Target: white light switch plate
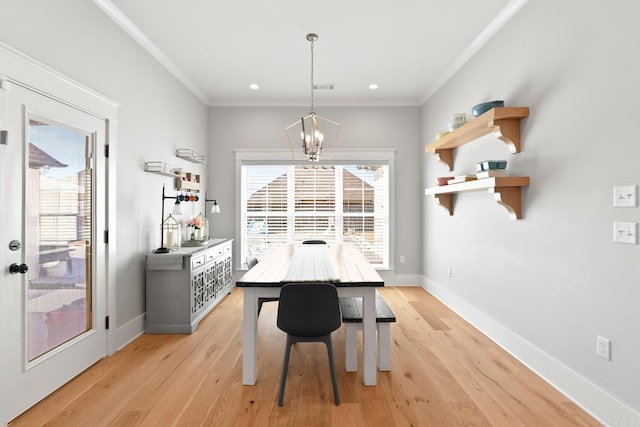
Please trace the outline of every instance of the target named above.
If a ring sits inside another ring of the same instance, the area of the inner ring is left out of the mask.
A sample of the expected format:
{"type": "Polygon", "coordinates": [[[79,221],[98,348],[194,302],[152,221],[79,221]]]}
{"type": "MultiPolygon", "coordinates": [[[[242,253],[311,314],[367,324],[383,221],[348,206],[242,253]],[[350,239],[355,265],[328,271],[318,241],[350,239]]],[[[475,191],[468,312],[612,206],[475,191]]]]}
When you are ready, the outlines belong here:
{"type": "Polygon", "coordinates": [[[620,222],[614,222],[614,242],[618,243],[633,244],[638,245],[638,223],[620,222]]]}
{"type": "Polygon", "coordinates": [[[637,185],[632,185],[630,186],[618,186],[614,187],[614,201],[613,203],[614,207],[637,207],[637,185]]]}

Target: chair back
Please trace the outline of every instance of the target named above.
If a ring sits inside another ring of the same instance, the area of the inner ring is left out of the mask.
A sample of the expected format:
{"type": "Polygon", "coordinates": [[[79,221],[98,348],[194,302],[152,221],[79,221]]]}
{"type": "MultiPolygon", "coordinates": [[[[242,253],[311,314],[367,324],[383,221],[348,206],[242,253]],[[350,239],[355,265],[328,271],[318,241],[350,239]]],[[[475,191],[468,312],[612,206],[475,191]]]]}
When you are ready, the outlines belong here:
{"type": "Polygon", "coordinates": [[[310,240],[306,240],[301,243],[303,244],[326,244],[326,241],[322,240],[317,240],[314,239],[310,240]]]}
{"type": "Polygon", "coordinates": [[[341,324],[341,315],[337,291],[334,285],[326,283],[299,283],[284,285],[281,290],[278,310],[277,327],[290,335],[301,337],[315,337],[327,335],[339,328],[341,324]]]}
{"type": "Polygon", "coordinates": [[[246,262],[249,270],[250,269],[254,267],[254,266],[258,264],[258,260],[256,256],[252,255],[248,255],[246,259],[246,262]]]}

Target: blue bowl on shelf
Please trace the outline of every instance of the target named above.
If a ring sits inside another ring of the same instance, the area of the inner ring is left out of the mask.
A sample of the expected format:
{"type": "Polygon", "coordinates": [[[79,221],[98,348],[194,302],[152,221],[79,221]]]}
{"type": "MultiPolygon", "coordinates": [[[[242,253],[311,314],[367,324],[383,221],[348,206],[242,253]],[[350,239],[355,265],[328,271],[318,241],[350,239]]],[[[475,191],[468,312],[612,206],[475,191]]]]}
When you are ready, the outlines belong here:
{"type": "Polygon", "coordinates": [[[506,169],[507,164],[507,160],[485,160],[476,164],[476,169],[478,172],[482,171],[486,171],[500,169],[506,169]]]}
{"type": "Polygon", "coordinates": [[[472,114],[475,118],[479,116],[495,107],[504,107],[504,100],[495,100],[493,101],[487,102],[476,105],[472,107],[472,114]]]}

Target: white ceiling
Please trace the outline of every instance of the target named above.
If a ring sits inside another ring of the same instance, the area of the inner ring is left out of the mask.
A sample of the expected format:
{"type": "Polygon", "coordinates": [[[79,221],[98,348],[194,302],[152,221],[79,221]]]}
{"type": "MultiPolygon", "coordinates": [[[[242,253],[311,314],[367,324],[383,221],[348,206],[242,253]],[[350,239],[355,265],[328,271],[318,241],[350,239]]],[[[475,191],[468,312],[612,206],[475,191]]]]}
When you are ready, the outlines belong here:
{"type": "Polygon", "coordinates": [[[310,105],[311,53],[306,34],[313,32],[320,36],[314,47],[314,83],[335,83],[335,90],[315,90],[315,105],[420,105],[492,36],[528,0],[317,0],[313,2],[306,0],[93,0],[96,4],[122,27],[204,102],[209,105],[310,105]],[[249,90],[250,83],[258,83],[260,90],[249,90]],[[380,88],[374,91],[367,87],[376,82],[380,88]]]}

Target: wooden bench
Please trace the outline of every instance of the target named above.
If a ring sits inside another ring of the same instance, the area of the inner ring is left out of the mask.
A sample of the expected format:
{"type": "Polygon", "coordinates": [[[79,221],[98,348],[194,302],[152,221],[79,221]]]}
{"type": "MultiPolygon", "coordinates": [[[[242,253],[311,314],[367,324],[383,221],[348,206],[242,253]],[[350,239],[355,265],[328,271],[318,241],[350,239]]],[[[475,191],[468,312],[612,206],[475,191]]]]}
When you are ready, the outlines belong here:
{"type": "MultiPolygon", "coordinates": [[[[351,372],[357,371],[357,331],[362,329],[363,304],[361,297],[344,297],[339,299],[342,313],[342,320],[345,325],[345,367],[346,371],[351,372]]],[[[396,318],[384,299],[376,290],[376,320],[378,367],[380,371],[390,371],[390,323],[395,322],[396,318]]]]}

